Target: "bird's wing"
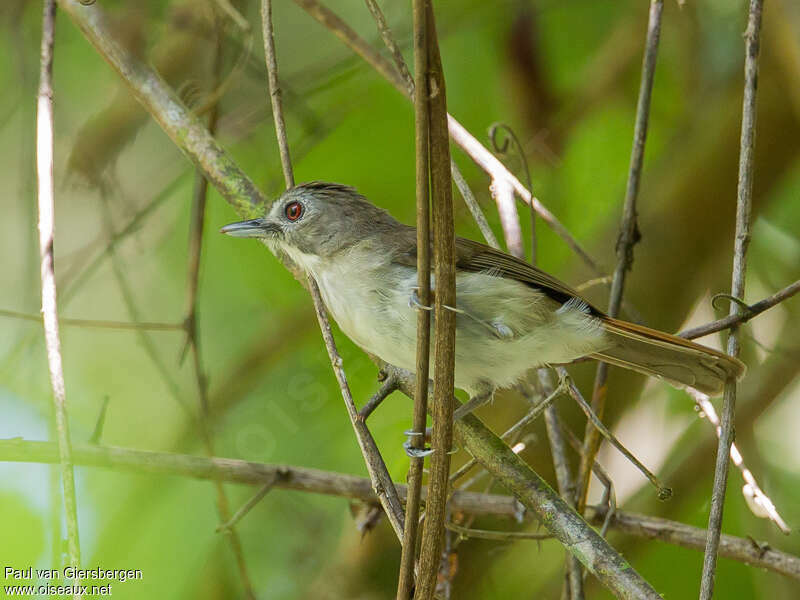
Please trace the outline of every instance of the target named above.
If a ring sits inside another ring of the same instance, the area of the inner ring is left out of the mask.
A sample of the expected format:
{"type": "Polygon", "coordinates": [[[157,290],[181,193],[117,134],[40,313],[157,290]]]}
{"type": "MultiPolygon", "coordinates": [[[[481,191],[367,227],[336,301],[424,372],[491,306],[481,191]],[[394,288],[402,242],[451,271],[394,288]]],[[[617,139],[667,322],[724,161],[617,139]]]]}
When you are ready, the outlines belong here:
{"type": "MultiPolygon", "coordinates": [[[[603,316],[603,312],[594,307],[577,292],[551,275],[520,259],[475,241],[457,237],[455,241],[456,259],[456,269],[472,272],[485,272],[494,276],[515,280],[525,284],[545,294],[552,299],[562,304],[574,299],[586,304],[593,315],[603,316]]],[[[410,227],[401,233],[406,238],[404,246],[409,251],[399,253],[393,257],[394,262],[415,268],[417,251],[416,230],[410,227]]]]}

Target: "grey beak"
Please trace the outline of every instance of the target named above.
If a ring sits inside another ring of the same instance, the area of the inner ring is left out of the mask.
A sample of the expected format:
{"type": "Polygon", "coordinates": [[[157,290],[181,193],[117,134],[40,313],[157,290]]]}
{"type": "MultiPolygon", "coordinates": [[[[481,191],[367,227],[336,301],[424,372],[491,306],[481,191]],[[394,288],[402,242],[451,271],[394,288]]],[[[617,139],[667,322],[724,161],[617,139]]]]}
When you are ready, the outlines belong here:
{"type": "Polygon", "coordinates": [[[279,228],[272,223],[268,222],[260,218],[228,224],[220,229],[220,233],[226,234],[234,237],[249,238],[263,238],[279,232],[279,228]]]}

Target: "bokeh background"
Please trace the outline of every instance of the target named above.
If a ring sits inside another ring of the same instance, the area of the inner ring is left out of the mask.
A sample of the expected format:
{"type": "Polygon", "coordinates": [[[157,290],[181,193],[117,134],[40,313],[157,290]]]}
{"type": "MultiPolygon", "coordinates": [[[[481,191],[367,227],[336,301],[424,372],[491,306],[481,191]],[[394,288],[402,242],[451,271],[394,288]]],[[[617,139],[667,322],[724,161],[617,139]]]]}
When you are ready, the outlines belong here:
{"type": "MultiPolygon", "coordinates": [[[[451,113],[484,142],[492,122],[508,122],[524,142],[536,194],[605,267],[611,267],[627,172],[648,8],[646,1],[465,1],[435,3],[451,113]]],[[[55,86],[57,212],[56,259],[61,317],[176,322],[184,319],[188,228],[194,175],[189,163],[135,102],[116,76],[63,14],[57,24],[55,86]]],[[[745,1],[712,0],[678,3],[666,1],[639,208],[641,235],[625,294],[646,324],[672,332],[714,318],[711,295],[729,290],[741,107],[745,1]]],[[[218,236],[217,228],[237,218],[213,190],[208,203],[200,285],[199,320],[217,455],[366,475],[305,291],[260,244],[218,236]]],[[[275,2],[274,23],[296,179],[347,182],[406,222],[414,216],[413,110],[407,101],[292,2],[275,2]]],[[[114,585],[114,598],[237,598],[243,594],[232,555],[217,527],[214,487],[208,481],[77,467],[80,528],[85,566],[143,569],[144,580],[114,585]]],[[[190,362],[178,363],[185,336],[173,330],[146,334],[62,326],[63,355],[73,440],[89,439],[104,401],[109,401],[102,443],[130,448],[203,454],[195,424],[197,393],[190,362]]],[[[362,536],[345,499],[274,490],[239,524],[244,553],[259,598],[393,598],[400,551],[386,522],[362,536]]],[[[800,276],[800,5],[790,0],[773,0],[765,6],[759,86],[753,231],[746,299],[755,302],[800,276]]],[[[666,504],[618,454],[605,448],[599,458],[612,475],[621,507],[705,527],[717,438],[686,395],[660,383],[612,370],[606,420],[625,443],[675,490],[666,504]]],[[[36,314],[39,296],[33,143],[41,3],[4,0],[0,6],[0,308],[36,314]]],[[[749,367],[738,406],[737,441],[750,467],[792,527],[800,524],[799,301],[790,300],[745,326],[743,358],[749,367]]],[[[282,180],[267,98],[257,1],[234,2],[253,28],[252,41],[229,19],[222,18],[222,72],[231,76],[220,101],[219,139],[271,198],[281,192],[282,180]]],[[[196,107],[213,92],[213,11],[208,1],[104,0],[122,41],[153,64],[196,107]]],[[[64,551],[57,472],[45,465],[0,463],[0,565],[60,567],[64,551]]],[[[559,598],[564,550],[553,541],[504,543],[470,540],[459,543],[453,598],[559,598]]],[[[40,325],[0,316],[0,438],[49,439],[52,403],[40,325]]],[[[685,598],[697,594],[702,553],[611,533],[611,540],[666,598],[685,598]]],[[[719,598],[796,598],[797,582],[721,558],[716,589],[719,598]]],[[[369,420],[394,479],[404,480],[408,461],[401,447],[411,416],[410,401],[396,392],[369,420]]],[[[731,471],[723,532],[756,538],[793,554],[800,553],[798,534],[786,537],[751,513],[742,499],[740,473],[731,471]]],[[[594,276],[555,235],[539,223],[540,265],[575,286],[594,276]]],[[[336,331],[355,398],[364,400],[377,389],[376,368],[361,351],[336,331]]],[[[525,433],[523,457],[550,481],[555,481],[542,422],[537,422],[525,433]]],[[[522,397],[506,392],[479,415],[500,432],[527,411],[522,397]]],[[[485,177],[458,149],[453,152],[497,234],[501,231],[485,177]]],[[[376,29],[364,4],[330,2],[349,24],[383,50],[376,29]]],[[[410,3],[380,2],[410,62],[410,3]]],[[[457,234],[480,240],[480,234],[457,196],[457,234]]],[[[585,421],[566,397],[558,405],[568,425],[582,435],[585,421]]],[[[585,363],[571,370],[588,395],[594,367],[585,363]]],[[[255,490],[226,486],[235,509],[255,490]]],[[[515,524],[483,518],[475,527],[519,530],[515,524]]],[[[604,307],[607,293],[600,285],[586,293],[604,307]]],[[[590,577],[589,597],[610,596],[590,577]]],[[[720,348],[718,335],[703,341],[720,348]]]]}

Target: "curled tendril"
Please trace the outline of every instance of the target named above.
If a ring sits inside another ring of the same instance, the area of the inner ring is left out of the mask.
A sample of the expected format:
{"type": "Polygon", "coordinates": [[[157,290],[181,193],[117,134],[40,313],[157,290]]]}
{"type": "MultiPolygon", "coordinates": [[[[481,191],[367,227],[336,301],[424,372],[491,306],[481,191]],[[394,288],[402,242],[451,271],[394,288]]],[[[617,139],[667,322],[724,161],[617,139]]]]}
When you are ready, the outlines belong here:
{"type": "Polygon", "coordinates": [[[524,172],[528,191],[531,195],[530,210],[531,238],[531,259],[534,264],[536,260],[535,210],[534,207],[532,181],[530,171],[523,147],[519,139],[511,127],[506,124],[497,122],[493,124],[489,127],[488,133],[494,152],[500,155],[507,155],[510,151],[510,145],[513,144],[521,162],[524,172]],[[505,134],[505,138],[502,137],[501,132],[505,134]]]}
{"type": "Polygon", "coordinates": [[[515,149],[521,161],[526,178],[527,188],[532,193],[532,182],[529,168],[522,144],[512,128],[506,124],[497,122],[493,124],[489,127],[488,134],[494,151],[501,155],[505,155],[509,154],[510,150],[509,146],[513,143],[515,149]],[[501,133],[505,133],[505,138],[502,137],[501,133]]]}
{"type": "Polygon", "coordinates": [[[712,297],[711,304],[714,309],[718,310],[721,308],[718,304],[718,300],[727,300],[736,304],[743,310],[743,314],[747,315],[749,314],[753,314],[753,309],[745,301],[730,294],[724,293],[718,293],[712,297]]]}

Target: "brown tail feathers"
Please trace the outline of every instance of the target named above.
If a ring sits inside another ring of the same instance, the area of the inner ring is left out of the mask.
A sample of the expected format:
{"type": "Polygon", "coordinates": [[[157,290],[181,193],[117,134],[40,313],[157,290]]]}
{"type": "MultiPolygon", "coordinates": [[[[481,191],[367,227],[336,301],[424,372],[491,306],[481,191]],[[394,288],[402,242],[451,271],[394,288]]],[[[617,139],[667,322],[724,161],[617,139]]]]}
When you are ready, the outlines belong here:
{"type": "Polygon", "coordinates": [[[688,386],[710,395],[718,395],[728,378],[738,379],[744,374],[746,367],[741,361],[712,349],[663,332],[608,317],[603,317],[604,326],[611,339],[611,344],[607,349],[592,355],[601,361],[663,379],[678,387],[688,386]]]}

